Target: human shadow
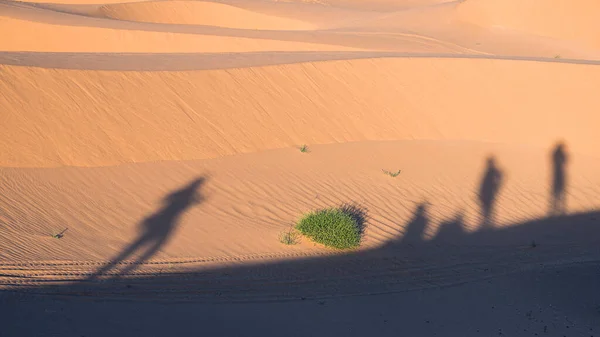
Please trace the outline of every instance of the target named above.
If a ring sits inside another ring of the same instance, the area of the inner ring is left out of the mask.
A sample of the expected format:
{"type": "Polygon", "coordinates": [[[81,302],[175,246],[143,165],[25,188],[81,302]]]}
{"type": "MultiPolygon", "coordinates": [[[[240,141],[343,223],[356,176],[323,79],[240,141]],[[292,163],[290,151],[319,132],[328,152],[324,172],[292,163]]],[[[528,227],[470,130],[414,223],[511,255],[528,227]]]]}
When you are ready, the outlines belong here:
{"type": "Polygon", "coordinates": [[[140,256],[133,262],[116,275],[126,275],[132,272],[138,267],[157,253],[168,240],[176,227],[179,219],[188,208],[203,201],[202,197],[198,194],[198,190],[205,181],[205,178],[201,177],[192,181],[182,188],[166,196],[163,201],[165,205],[159,211],[151,215],[140,223],[141,232],[140,236],[109,263],[98,270],[88,278],[91,280],[95,279],[108,272],[138,252],[140,256]]]}
{"type": "Polygon", "coordinates": [[[493,227],[495,213],[494,207],[503,179],[503,174],[497,166],[495,156],[491,156],[487,158],[486,169],[480,184],[478,196],[482,215],[482,227],[493,227]]]}
{"type": "Polygon", "coordinates": [[[429,221],[427,210],[427,203],[420,203],[415,210],[412,218],[406,226],[406,229],[403,236],[401,240],[404,243],[413,244],[418,243],[423,241],[424,239],[423,235],[428,225],[429,221]]]}
{"type": "Polygon", "coordinates": [[[449,243],[456,244],[460,242],[467,234],[464,228],[464,214],[461,210],[454,218],[440,224],[439,229],[434,238],[433,241],[437,243],[449,243]]]}
{"type": "Polygon", "coordinates": [[[565,144],[562,142],[558,142],[554,148],[551,155],[552,169],[552,173],[550,209],[550,215],[561,215],[566,213],[566,166],[568,162],[568,156],[565,149],[565,144]]]}
{"type": "MultiPolygon", "coordinates": [[[[54,270],[47,274],[35,269],[36,275],[27,281],[8,279],[12,289],[38,294],[94,297],[99,298],[140,299],[213,303],[258,302],[317,299],[338,296],[388,294],[454,285],[488,279],[547,266],[600,260],[600,209],[591,209],[567,215],[542,217],[493,227],[480,227],[473,231],[466,230],[465,211],[470,205],[463,205],[453,217],[442,223],[431,238],[423,237],[430,222],[430,205],[426,202],[416,204],[411,219],[403,226],[406,230],[382,245],[329,254],[297,254],[290,252],[249,256],[236,256],[204,257],[180,263],[189,265],[183,268],[120,278],[118,274],[108,282],[62,278],[56,278],[54,270]]],[[[165,207],[142,223],[144,230],[138,239],[108,265],[97,271],[97,276],[106,272],[144,246],[149,246],[137,263],[141,263],[159,249],[176,225],[178,217],[195,201],[201,200],[193,196],[204,180],[199,179],[167,197],[165,207]]],[[[487,166],[480,190],[480,200],[484,214],[490,215],[501,184],[502,174],[492,158],[488,158],[487,166]]],[[[362,227],[367,218],[365,210],[356,204],[345,208],[362,227]]],[[[196,327],[196,317],[185,321],[196,327]]],[[[117,316],[128,311],[124,310],[109,314],[117,316]]]]}
{"type": "MultiPolygon", "coordinates": [[[[372,324],[363,324],[381,320],[381,312],[391,311],[390,317],[408,316],[396,329],[381,330],[378,336],[398,336],[406,321],[442,319],[448,315],[448,310],[463,311],[462,299],[477,307],[469,313],[491,318],[493,328],[500,324],[513,324],[515,316],[497,315],[499,297],[507,298],[507,310],[514,311],[515,300],[525,304],[518,310],[550,306],[550,320],[557,311],[574,322],[596,322],[600,294],[597,290],[599,257],[600,210],[593,210],[557,217],[548,217],[472,232],[463,231],[461,213],[445,223],[431,240],[424,240],[419,247],[403,250],[404,240],[394,239],[392,254],[377,247],[338,254],[320,254],[291,258],[294,254],[270,255],[270,261],[242,256],[206,258],[207,263],[191,264],[185,269],[113,279],[109,282],[82,282],[61,278],[11,288],[19,294],[3,294],[14,306],[0,305],[0,314],[5,320],[3,332],[18,336],[63,335],[67,328],[79,335],[92,331],[97,335],[123,336],[140,335],[141,326],[145,335],[171,336],[174,326],[187,334],[229,336],[278,336],[281,329],[273,329],[272,320],[292,317],[287,325],[299,320],[318,321],[323,315],[340,311],[346,322],[354,322],[357,331],[342,331],[348,336],[362,336],[372,331],[372,324]],[[443,310],[432,312],[430,308],[440,305],[440,296],[459,301],[443,310]],[[469,283],[475,286],[453,293],[450,288],[469,283]],[[503,290],[498,298],[490,295],[498,289],[503,290]],[[415,303],[421,303],[422,310],[415,310],[415,303]],[[532,239],[538,244],[535,248],[529,245],[532,239]],[[505,278],[517,273],[519,277],[505,278]]],[[[417,207],[416,215],[407,226],[421,227],[426,217],[425,207],[417,207]]],[[[450,336],[478,336],[487,334],[473,334],[459,324],[451,327],[450,336]]],[[[340,331],[334,321],[332,329],[318,336],[337,335],[340,331]]],[[[430,324],[426,322],[410,331],[420,331],[430,324]]],[[[314,330],[306,329],[300,335],[310,335],[314,330]]],[[[468,323],[469,314],[458,317],[468,323]]]]}

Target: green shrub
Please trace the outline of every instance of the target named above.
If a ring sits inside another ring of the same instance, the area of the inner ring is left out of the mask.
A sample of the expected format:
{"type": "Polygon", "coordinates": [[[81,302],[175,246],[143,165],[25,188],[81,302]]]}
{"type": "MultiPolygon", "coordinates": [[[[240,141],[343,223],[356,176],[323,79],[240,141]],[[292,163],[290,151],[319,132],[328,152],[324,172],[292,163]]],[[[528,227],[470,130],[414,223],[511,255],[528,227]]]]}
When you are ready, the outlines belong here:
{"type": "Polygon", "coordinates": [[[362,235],[365,218],[365,211],[356,206],[350,205],[344,205],[340,207],[324,209],[312,212],[305,215],[300,219],[296,227],[300,232],[314,241],[330,247],[341,249],[353,248],[359,246],[362,235]]]}

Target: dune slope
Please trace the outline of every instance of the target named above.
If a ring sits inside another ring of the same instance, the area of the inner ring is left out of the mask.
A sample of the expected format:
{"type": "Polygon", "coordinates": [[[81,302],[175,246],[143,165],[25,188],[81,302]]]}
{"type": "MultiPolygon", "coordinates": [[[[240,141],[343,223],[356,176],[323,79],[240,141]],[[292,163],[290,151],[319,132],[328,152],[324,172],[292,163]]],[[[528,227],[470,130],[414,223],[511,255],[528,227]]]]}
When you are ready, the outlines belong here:
{"type": "Polygon", "coordinates": [[[4,112],[3,137],[0,141],[0,165],[13,167],[80,166],[111,165],[128,162],[209,158],[298,145],[366,140],[431,139],[461,139],[545,146],[562,137],[569,141],[574,151],[599,155],[594,140],[600,103],[595,99],[599,68],[589,65],[472,59],[392,59],[323,62],[225,70],[180,72],[127,72],[60,70],[5,66],[0,68],[0,109],[4,112]],[[28,101],[27,96],[37,97],[28,101]]]}
{"type": "Polygon", "coordinates": [[[110,18],[122,20],[148,22],[176,24],[205,25],[244,29],[283,30],[308,30],[317,28],[309,24],[297,20],[280,18],[274,16],[266,15],[223,4],[197,1],[158,1],[154,2],[113,4],[100,7],[99,13],[110,18]]]}

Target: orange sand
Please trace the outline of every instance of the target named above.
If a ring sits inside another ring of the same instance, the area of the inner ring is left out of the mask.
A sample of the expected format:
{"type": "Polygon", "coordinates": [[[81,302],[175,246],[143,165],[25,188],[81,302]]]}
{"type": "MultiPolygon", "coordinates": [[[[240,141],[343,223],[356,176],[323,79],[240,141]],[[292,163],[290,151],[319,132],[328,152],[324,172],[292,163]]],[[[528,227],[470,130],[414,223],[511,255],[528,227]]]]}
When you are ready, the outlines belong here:
{"type": "MultiPolygon", "coordinates": [[[[582,215],[564,218],[562,225],[593,219],[600,204],[600,153],[598,140],[600,71],[600,4],[595,1],[440,0],[204,1],[43,1],[23,2],[0,0],[0,248],[0,289],[48,290],[39,286],[84,280],[122,251],[124,268],[139,255],[135,239],[155,241],[156,246],[139,266],[131,264],[131,281],[143,288],[142,277],[159,278],[171,273],[233,266],[246,277],[266,278],[265,284],[239,296],[247,300],[279,298],[268,284],[298,276],[304,298],[322,291],[309,277],[344,283],[348,275],[364,275],[359,292],[366,295],[382,289],[412,290],[396,286],[406,280],[425,287],[426,281],[403,272],[404,260],[414,256],[414,270],[425,273],[421,257],[432,273],[446,271],[448,258],[461,256],[453,275],[442,278],[448,284],[475,281],[479,268],[517,272],[542,262],[551,264],[573,258],[597,261],[594,227],[579,226],[535,235],[551,247],[536,255],[512,256],[513,248],[529,245],[533,237],[509,236],[510,228],[538,228],[547,218],[551,176],[550,151],[559,139],[566,143],[569,156],[566,173],[568,212],[582,215]],[[279,235],[290,228],[303,212],[352,201],[368,209],[367,227],[361,248],[347,257],[350,262],[385,254],[386,259],[347,265],[338,270],[310,262],[299,272],[291,261],[337,254],[306,239],[296,246],[281,245],[279,235]],[[489,155],[494,155],[505,179],[495,204],[497,240],[492,235],[479,244],[451,239],[422,250],[383,251],[401,241],[419,204],[426,203],[430,219],[422,234],[423,245],[445,231],[443,224],[462,215],[459,232],[479,239],[482,218],[477,193],[489,155]],[[275,263],[290,263],[287,271],[251,269],[252,263],[275,263]],[[382,170],[402,171],[396,179],[383,174],[382,170]],[[187,184],[199,177],[204,179],[198,186],[187,184]],[[310,146],[307,154],[297,150],[303,144],[310,146]],[[393,274],[393,281],[373,280],[393,274]],[[334,276],[320,275],[328,269],[334,276]]],[[[220,300],[224,288],[193,293],[220,300]]],[[[98,285],[98,293],[119,294],[121,290],[98,285]]],[[[51,290],[68,293],[71,287],[51,290]]],[[[160,279],[168,289],[170,279],[160,279]]]]}

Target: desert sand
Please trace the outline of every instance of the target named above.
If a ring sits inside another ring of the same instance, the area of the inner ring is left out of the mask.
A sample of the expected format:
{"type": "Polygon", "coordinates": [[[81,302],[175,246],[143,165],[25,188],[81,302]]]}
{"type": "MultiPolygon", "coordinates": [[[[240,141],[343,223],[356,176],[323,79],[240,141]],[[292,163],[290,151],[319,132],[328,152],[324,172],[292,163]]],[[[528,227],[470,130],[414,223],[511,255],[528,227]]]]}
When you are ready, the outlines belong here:
{"type": "Polygon", "coordinates": [[[600,121],[600,2],[589,0],[342,0],[100,1],[82,0],[0,1],[0,311],[2,336],[283,336],[592,336],[600,332],[600,143],[597,132],[600,121]],[[283,245],[279,239],[307,211],[352,203],[366,212],[365,231],[359,249],[336,251],[302,238],[297,245],[283,245]],[[497,191],[480,200],[495,179],[501,182],[497,191]],[[401,171],[395,178],[383,173],[401,171]]]}

